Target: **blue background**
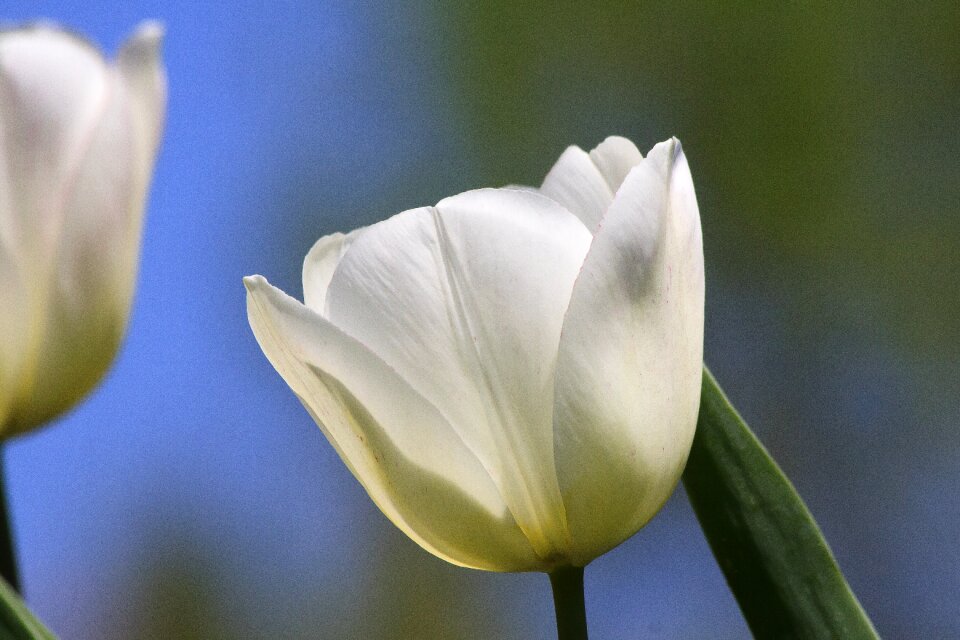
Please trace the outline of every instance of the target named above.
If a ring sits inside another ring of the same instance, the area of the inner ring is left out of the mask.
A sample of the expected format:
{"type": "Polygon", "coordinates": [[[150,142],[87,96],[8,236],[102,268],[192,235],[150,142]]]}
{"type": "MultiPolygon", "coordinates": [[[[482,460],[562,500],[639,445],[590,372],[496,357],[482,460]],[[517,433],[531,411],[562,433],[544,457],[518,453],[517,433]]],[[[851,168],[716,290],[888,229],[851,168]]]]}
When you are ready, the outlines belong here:
{"type": "MultiPolygon", "coordinates": [[[[128,337],[107,380],[77,409],[42,431],[17,439],[6,449],[8,483],[26,596],[37,613],[64,638],[549,638],[554,631],[548,580],[542,575],[494,575],[454,568],[418,549],[379,514],[258,349],[246,322],[241,276],[257,272],[298,296],[301,258],[319,235],[358,226],[466,189],[509,182],[537,184],[567,143],[590,147],[610,133],[628,135],[644,150],[675,133],[684,141],[701,203],[708,269],[706,358],[720,381],[806,498],[854,588],[884,637],[960,637],[960,456],[958,380],[960,213],[959,20],[954,3],[930,3],[907,16],[882,8],[745,11],[722,3],[639,8],[610,2],[591,7],[494,2],[484,8],[381,3],[20,2],[1,17],[15,22],[43,16],[73,27],[112,53],[142,18],[160,18],[167,26],[164,56],[170,85],[167,125],[150,196],[138,287],[128,337]]],[[[748,634],[681,490],[647,529],[588,567],[587,604],[593,638],[741,638],[748,634]]]]}

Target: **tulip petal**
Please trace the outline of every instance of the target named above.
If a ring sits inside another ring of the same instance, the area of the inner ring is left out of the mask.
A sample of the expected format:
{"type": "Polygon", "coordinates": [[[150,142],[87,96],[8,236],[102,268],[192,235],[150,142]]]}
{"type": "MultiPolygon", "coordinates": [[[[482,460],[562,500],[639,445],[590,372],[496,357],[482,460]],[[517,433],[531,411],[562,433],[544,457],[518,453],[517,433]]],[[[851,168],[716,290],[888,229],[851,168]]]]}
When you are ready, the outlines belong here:
{"type": "Polygon", "coordinates": [[[30,317],[22,311],[28,308],[29,299],[21,271],[14,261],[9,248],[0,237],[0,427],[6,424],[20,385],[19,375],[24,362],[30,317]]]}
{"type": "Polygon", "coordinates": [[[607,183],[611,192],[615,194],[632,168],[643,162],[643,156],[631,140],[618,136],[610,136],[589,153],[590,158],[600,171],[607,183]]]}
{"type": "Polygon", "coordinates": [[[0,152],[4,157],[2,183],[5,193],[0,214],[19,255],[16,259],[33,272],[30,277],[41,277],[50,259],[64,213],[63,195],[86,151],[90,133],[107,103],[110,81],[108,69],[100,53],[76,36],[43,25],[0,32],[0,152]]]}
{"type": "Polygon", "coordinates": [[[550,199],[534,192],[505,189],[482,189],[443,200],[436,207],[410,210],[366,229],[342,258],[328,290],[327,307],[331,321],[372,349],[442,413],[494,479],[515,518],[542,558],[565,553],[567,545],[565,518],[556,479],[552,449],[553,371],[563,314],[591,236],[579,219],[550,199]]]}
{"type": "MultiPolygon", "coordinates": [[[[118,208],[121,219],[120,227],[125,235],[117,244],[127,250],[122,259],[127,268],[117,271],[121,276],[118,286],[127,300],[131,297],[137,271],[136,264],[142,232],[147,194],[163,129],[167,95],[166,78],[161,56],[161,48],[164,32],[162,25],[153,21],[145,21],[121,47],[114,70],[117,84],[117,109],[125,112],[125,117],[117,116],[118,121],[126,121],[128,126],[126,142],[130,149],[131,158],[130,173],[130,190],[125,208],[118,208]]],[[[89,162],[102,161],[94,150],[90,155],[89,162]]]]}
{"type": "Polygon", "coordinates": [[[613,199],[613,191],[601,171],[588,154],[578,147],[572,146],[566,149],[548,173],[540,189],[542,193],[565,207],[579,218],[590,232],[594,232],[597,226],[613,199]]]}
{"type": "MultiPolygon", "coordinates": [[[[25,285],[19,306],[0,308],[0,314],[17,314],[27,327],[19,337],[21,358],[3,365],[14,384],[5,383],[4,392],[9,409],[2,424],[4,437],[25,430],[71,404],[80,392],[70,391],[53,402],[48,393],[36,396],[41,356],[52,320],[48,316],[48,303],[55,289],[56,256],[67,211],[66,203],[89,148],[92,133],[109,103],[111,79],[109,70],[100,53],[79,37],[41,25],[0,32],[0,192],[0,225],[8,261],[25,285]]],[[[70,372],[57,371],[48,373],[61,379],[50,392],[58,393],[70,372]]],[[[84,342],[79,344],[76,359],[86,355],[84,342]]],[[[16,322],[8,317],[1,324],[16,322]]]]}
{"type": "Polygon", "coordinates": [[[325,308],[327,291],[336,268],[348,248],[364,228],[359,228],[347,234],[339,233],[330,234],[319,239],[310,250],[304,260],[302,274],[304,298],[304,304],[320,315],[326,316],[325,308]]]}
{"type": "Polygon", "coordinates": [[[573,291],[560,342],[556,376],[555,433],[556,464],[574,546],[580,562],[586,562],[631,536],[655,514],[678,482],[692,441],[697,413],[701,378],[704,290],[702,245],[699,216],[691,176],[678,140],[661,143],[626,178],[598,230],[573,291]]]}
{"type": "MultiPolygon", "coordinates": [[[[163,109],[162,70],[158,53],[159,35],[154,29],[142,29],[124,47],[117,67],[108,68],[106,88],[96,117],[85,122],[86,131],[68,177],[59,185],[49,218],[59,221],[45,242],[48,268],[31,273],[37,280],[35,337],[22,397],[17,400],[18,408],[6,426],[11,434],[47,421],[76,403],[98,382],[112,361],[127,325],[135,280],[145,200],[161,124],[163,109]]],[[[77,51],[85,51],[85,45],[59,33],[77,51]]]]}
{"type": "MultiPolygon", "coordinates": [[[[164,28],[159,22],[147,21],[140,25],[122,47],[117,57],[117,67],[125,92],[132,123],[138,129],[134,138],[138,142],[139,168],[151,165],[161,138],[166,102],[166,78],[161,61],[161,47],[164,35],[164,28]]],[[[146,172],[144,180],[149,179],[150,172],[146,172]]]]}
{"type": "Polygon", "coordinates": [[[380,509],[406,534],[430,552],[453,563],[487,570],[517,571],[538,569],[539,562],[505,505],[497,489],[476,457],[470,452],[439,412],[368,348],[307,307],[273,287],[261,276],[246,277],[249,322],[264,353],[321,427],[328,440],[380,509]]]}

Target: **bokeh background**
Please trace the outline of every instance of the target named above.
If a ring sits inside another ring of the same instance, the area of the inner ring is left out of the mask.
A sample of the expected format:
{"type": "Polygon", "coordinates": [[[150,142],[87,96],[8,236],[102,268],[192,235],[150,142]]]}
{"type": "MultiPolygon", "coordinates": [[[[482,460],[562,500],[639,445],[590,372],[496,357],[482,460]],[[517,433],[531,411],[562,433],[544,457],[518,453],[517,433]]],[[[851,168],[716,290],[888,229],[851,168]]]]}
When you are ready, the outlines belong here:
{"type": "MultiPolygon", "coordinates": [[[[567,144],[591,147],[611,133],[627,135],[645,149],[673,134],[683,141],[698,189],[707,258],[706,358],[725,389],[808,501],[852,586],[885,638],[960,638],[960,37],[960,6],[953,0],[899,6],[893,3],[649,3],[487,3],[177,2],[19,2],[1,9],[9,22],[46,17],[84,32],[112,53],[141,18],[166,22],[165,57],[170,80],[169,118],[149,203],[138,288],[128,338],[108,379],[86,402],[52,427],[14,441],[4,454],[27,599],[53,630],[70,639],[423,638],[550,638],[554,632],[549,587],[544,575],[490,575],[451,567],[415,547],[376,510],[258,349],[246,323],[241,276],[257,272],[298,295],[301,258],[319,235],[352,228],[469,188],[509,183],[537,184],[567,144]]],[[[744,638],[746,630],[681,489],[649,527],[587,569],[588,609],[593,638],[744,638]]]]}

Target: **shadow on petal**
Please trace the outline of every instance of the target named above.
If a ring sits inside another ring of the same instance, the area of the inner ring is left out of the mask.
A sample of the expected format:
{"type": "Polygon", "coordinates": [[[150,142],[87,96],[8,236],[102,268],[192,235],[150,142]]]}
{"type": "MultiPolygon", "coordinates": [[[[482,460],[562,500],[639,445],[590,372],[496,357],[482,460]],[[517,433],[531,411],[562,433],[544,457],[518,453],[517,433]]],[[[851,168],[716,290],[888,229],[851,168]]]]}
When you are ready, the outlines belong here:
{"type": "MultiPolygon", "coordinates": [[[[440,475],[416,465],[399,450],[381,424],[340,381],[313,365],[308,365],[309,369],[334,400],[341,406],[355,433],[373,458],[373,464],[366,469],[380,475],[380,481],[402,521],[394,523],[430,552],[456,564],[491,571],[523,571],[542,570],[543,566],[507,509],[500,515],[492,514],[473,497],[454,483],[440,475]]],[[[314,415],[315,419],[322,423],[322,418],[314,415]]],[[[368,479],[359,478],[364,485],[368,479]]]]}

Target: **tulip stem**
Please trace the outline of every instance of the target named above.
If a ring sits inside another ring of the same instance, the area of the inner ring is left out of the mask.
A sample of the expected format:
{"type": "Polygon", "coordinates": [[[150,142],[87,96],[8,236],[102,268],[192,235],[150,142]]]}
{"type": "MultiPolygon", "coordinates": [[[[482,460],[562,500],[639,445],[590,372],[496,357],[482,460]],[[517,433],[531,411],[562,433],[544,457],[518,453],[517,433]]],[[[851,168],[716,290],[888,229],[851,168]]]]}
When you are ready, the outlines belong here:
{"type": "Polygon", "coordinates": [[[20,588],[11,524],[9,518],[7,502],[7,494],[3,461],[4,450],[0,446],[0,576],[15,590],[19,592],[20,588]]]}
{"type": "Polygon", "coordinates": [[[549,574],[553,592],[558,632],[558,640],[588,640],[584,596],[583,567],[568,567],[557,568],[549,574]]]}

